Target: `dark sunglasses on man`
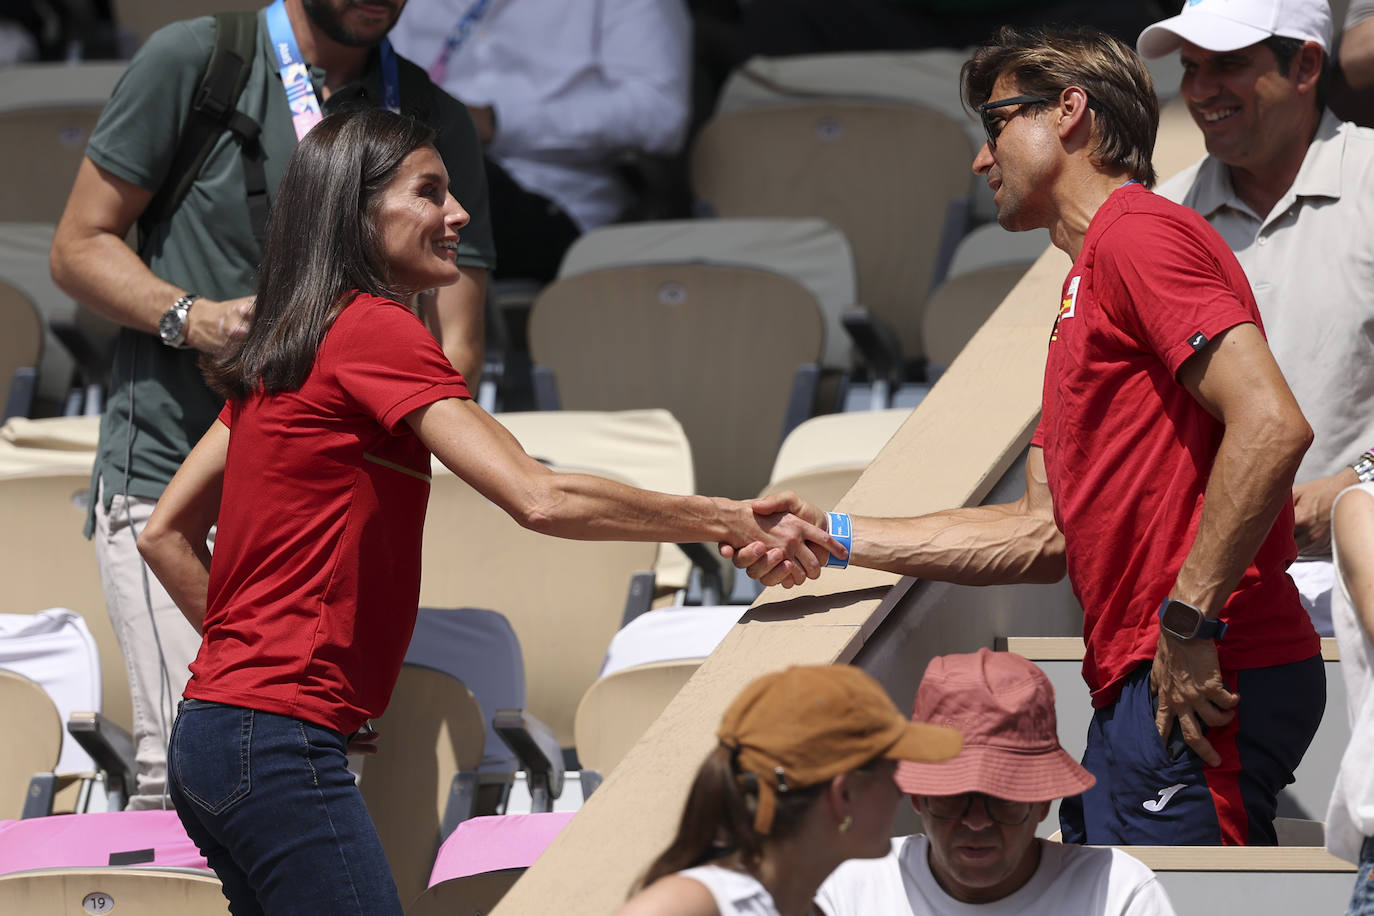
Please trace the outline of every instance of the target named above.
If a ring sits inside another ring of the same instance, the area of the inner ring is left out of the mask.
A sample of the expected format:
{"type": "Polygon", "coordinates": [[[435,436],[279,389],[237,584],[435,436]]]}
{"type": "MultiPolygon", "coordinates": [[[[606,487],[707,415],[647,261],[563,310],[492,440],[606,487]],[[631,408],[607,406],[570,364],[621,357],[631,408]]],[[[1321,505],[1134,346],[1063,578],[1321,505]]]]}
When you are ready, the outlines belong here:
{"type": "Polygon", "coordinates": [[[1002,108],[1018,105],[1043,104],[1051,101],[1045,97],[1034,95],[1020,95],[986,102],[978,106],[977,110],[986,133],[989,149],[995,151],[997,138],[1009,119],[990,115],[991,111],[1002,108]]]}

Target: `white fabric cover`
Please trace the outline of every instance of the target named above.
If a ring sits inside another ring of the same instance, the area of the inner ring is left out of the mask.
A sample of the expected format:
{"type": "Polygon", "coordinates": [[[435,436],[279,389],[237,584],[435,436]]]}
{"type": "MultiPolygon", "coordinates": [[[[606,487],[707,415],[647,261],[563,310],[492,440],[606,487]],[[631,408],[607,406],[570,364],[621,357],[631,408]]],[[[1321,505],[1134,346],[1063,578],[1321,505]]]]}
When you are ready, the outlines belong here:
{"type": "Polygon", "coordinates": [[[78,416],[37,419],[11,418],[0,429],[0,478],[44,474],[72,472],[90,473],[93,464],[100,420],[100,416],[78,416]]]}
{"type": "Polygon", "coordinates": [[[653,662],[708,657],[749,608],[743,605],[707,606],[675,606],[648,611],[637,617],[615,634],[610,643],[600,676],[604,677],[621,669],[653,662]]]}
{"type": "Polygon", "coordinates": [[[100,662],[95,642],[84,621],[78,614],[66,609],[52,608],[33,614],[0,614],[0,667],[20,673],[41,685],[56,705],[63,727],[62,749],[58,764],[58,772],[87,772],[95,769],[95,764],[78,743],[65,732],[65,725],[73,711],[101,711],[100,662]]]}

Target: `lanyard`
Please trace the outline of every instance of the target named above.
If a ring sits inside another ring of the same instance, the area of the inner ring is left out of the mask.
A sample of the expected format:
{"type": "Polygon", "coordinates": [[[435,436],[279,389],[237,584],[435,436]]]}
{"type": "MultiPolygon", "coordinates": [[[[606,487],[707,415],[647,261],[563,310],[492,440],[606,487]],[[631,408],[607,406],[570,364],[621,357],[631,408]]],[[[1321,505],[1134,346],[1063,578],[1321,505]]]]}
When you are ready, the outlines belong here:
{"type": "Polygon", "coordinates": [[[430,79],[434,84],[442,86],[446,75],[448,64],[453,55],[467,39],[472,29],[490,6],[491,0],[475,0],[447,35],[439,55],[429,70],[430,79]]]}
{"type": "MultiPolygon", "coordinates": [[[[311,81],[309,68],[302,58],[285,7],[284,0],[275,0],[267,10],[267,22],[269,33],[298,142],[323,118],[321,106],[311,81]]],[[[399,113],[399,87],[397,57],[389,41],[384,37],[379,46],[385,108],[399,113]]]]}

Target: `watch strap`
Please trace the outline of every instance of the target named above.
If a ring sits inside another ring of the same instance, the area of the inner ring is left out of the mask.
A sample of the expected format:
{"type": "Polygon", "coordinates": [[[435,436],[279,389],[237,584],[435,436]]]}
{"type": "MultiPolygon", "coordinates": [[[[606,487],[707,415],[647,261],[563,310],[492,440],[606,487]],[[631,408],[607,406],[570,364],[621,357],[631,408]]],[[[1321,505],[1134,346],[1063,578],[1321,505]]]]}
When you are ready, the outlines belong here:
{"type": "Polygon", "coordinates": [[[1351,466],[1361,483],[1368,483],[1374,480],[1374,449],[1363,452],[1359,457],[1351,466]]]}
{"type": "Polygon", "coordinates": [[[1199,625],[1198,631],[1194,638],[1199,639],[1208,638],[1218,642],[1222,640],[1227,628],[1227,623],[1219,619],[1211,619],[1204,616],[1199,625]]]}

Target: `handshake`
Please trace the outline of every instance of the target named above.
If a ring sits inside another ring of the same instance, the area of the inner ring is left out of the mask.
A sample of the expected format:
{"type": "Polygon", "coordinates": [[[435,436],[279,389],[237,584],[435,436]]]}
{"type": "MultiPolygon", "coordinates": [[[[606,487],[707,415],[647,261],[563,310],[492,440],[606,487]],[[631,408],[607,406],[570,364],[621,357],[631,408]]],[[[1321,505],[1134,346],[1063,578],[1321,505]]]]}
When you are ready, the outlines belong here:
{"type": "Polygon", "coordinates": [[[781,585],[786,588],[801,584],[807,579],[817,578],[831,556],[847,562],[849,550],[826,530],[826,514],[789,491],[736,504],[747,509],[751,515],[728,540],[721,541],[718,546],[722,556],[732,561],[734,565],[765,585],[781,585]]]}

